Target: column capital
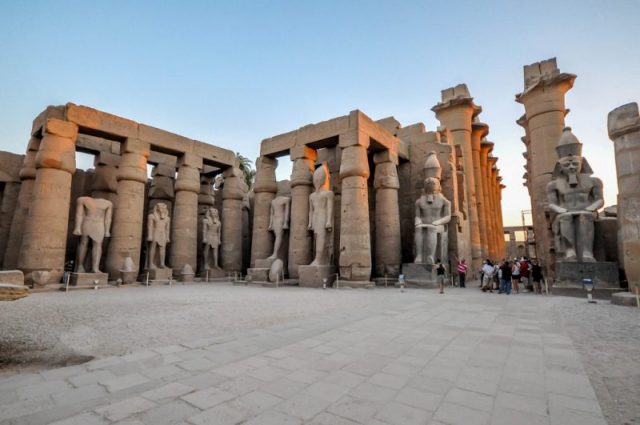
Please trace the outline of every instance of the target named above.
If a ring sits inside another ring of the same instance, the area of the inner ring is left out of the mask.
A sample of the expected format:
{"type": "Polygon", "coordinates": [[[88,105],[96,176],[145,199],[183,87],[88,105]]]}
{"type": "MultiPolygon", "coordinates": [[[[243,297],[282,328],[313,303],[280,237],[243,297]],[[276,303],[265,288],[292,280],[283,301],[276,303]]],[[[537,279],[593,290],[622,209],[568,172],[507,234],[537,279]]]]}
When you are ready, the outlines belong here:
{"type": "Polygon", "coordinates": [[[573,87],[574,82],[577,77],[575,74],[561,73],[557,66],[556,58],[552,58],[547,60],[524,66],[524,89],[522,93],[516,94],[516,102],[524,104],[526,112],[526,119],[529,120],[533,117],[542,113],[553,111],[557,111],[566,112],[564,94],[573,87]]]}
{"type": "Polygon", "coordinates": [[[485,123],[481,122],[476,118],[472,123],[472,131],[471,135],[472,145],[472,149],[479,151],[481,148],[481,142],[483,138],[489,134],[489,126],[485,123]]]}
{"type": "Polygon", "coordinates": [[[640,115],[638,105],[635,101],[621,106],[610,111],[608,115],[608,133],[611,140],[615,139],[627,135],[627,134],[640,131],[640,115]]]}
{"type": "Polygon", "coordinates": [[[36,178],[36,159],[37,151],[33,151],[29,150],[25,155],[22,167],[19,172],[19,176],[21,180],[31,180],[36,178]]]}
{"type": "Polygon", "coordinates": [[[233,199],[238,200],[243,200],[245,193],[243,182],[243,173],[239,168],[235,167],[229,167],[223,171],[224,183],[222,191],[222,199],[225,200],[233,199]]]}
{"type": "Polygon", "coordinates": [[[138,154],[148,158],[150,154],[150,144],[141,140],[133,138],[129,138],[121,143],[120,151],[121,155],[125,154],[130,153],[138,154]]]}
{"type": "Polygon", "coordinates": [[[254,187],[253,188],[255,193],[260,193],[264,192],[273,193],[277,193],[277,184],[275,172],[278,164],[277,159],[264,156],[261,156],[256,159],[256,171],[254,187]]]}
{"type": "Polygon", "coordinates": [[[317,153],[315,149],[311,148],[306,145],[294,145],[290,150],[289,156],[292,161],[299,159],[310,159],[315,162],[317,158],[317,153]]]}
{"type": "Polygon", "coordinates": [[[354,146],[360,146],[366,149],[368,148],[370,143],[370,139],[367,134],[357,129],[355,129],[339,135],[339,147],[343,149],[354,146]]]}
{"type": "Polygon", "coordinates": [[[35,158],[35,164],[36,168],[49,168],[62,170],[72,174],[74,173],[76,168],[75,159],[75,145],[78,129],[77,125],[64,121],[56,119],[48,119],[45,125],[44,137],[40,142],[40,146],[35,158]]]}
{"type": "Polygon", "coordinates": [[[381,162],[376,164],[374,176],[374,181],[373,185],[376,190],[383,189],[393,189],[397,190],[400,188],[400,184],[397,172],[397,165],[390,161],[385,162],[381,162]]]}
{"type": "Polygon", "coordinates": [[[470,131],[471,127],[471,120],[481,112],[482,108],[474,103],[466,84],[458,84],[458,85],[441,91],[441,101],[430,109],[436,113],[437,118],[451,131],[464,130],[470,131]]]}
{"type": "Polygon", "coordinates": [[[374,164],[378,165],[385,162],[390,162],[397,166],[399,162],[399,160],[397,152],[393,152],[389,150],[385,150],[383,151],[374,153],[373,158],[374,164]]]}
{"type": "Polygon", "coordinates": [[[340,175],[341,179],[356,176],[366,178],[368,178],[370,174],[369,164],[367,155],[367,151],[365,147],[361,145],[352,145],[342,150],[342,157],[340,167],[340,175]]]}

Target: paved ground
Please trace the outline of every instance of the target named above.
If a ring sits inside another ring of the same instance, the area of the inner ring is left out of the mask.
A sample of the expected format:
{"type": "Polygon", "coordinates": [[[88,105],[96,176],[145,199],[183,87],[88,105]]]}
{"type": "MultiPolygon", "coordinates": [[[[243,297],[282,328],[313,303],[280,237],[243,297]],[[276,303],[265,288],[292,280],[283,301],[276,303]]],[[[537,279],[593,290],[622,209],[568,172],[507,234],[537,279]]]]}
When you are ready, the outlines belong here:
{"type": "MultiPolygon", "coordinates": [[[[273,289],[196,285],[180,287],[134,288],[55,294],[38,294],[0,309],[0,340],[25,341],[24,348],[33,342],[19,333],[34,332],[33,322],[39,323],[37,334],[53,334],[40,345],[42,355],[29,372],[16,373],[15,357],[0,378],[0,423],[6,424],[219,424],[409,425],[414,424],[516,424],[583,425],[607,424],[589,376],[593,376],[604,408],[619,409],[614,400],[601,397],[598,379],[609,375],[608,362],[614,362],[621,350],[632,363],[638,350],[637,325],[640,315],[635,309],[600,304],[589,310],[583,300],[526,295],[502,296],[480,293],[477,288],[455,289],[442,296],[431,290],[317,290],[297,288],[273,289]],[[47,369],[43,357],[74,352],[77,356],[99,356],[95,360],[71,366],[47,369]],[[606,320],[624,323],[616,338],[627,339],[611,348],[591,334],[591,328],[615,326],[606,320]],[[593,350],[610,355],[597,372],[588,368],[593,360],[585,354],[593,350]],[[99,354],[122,350],[122,342],[108,341],[121,336],[129,353],[121,356],[103,356],[99,354]],[[585,334],[575,316],[582,314],[590,330],[585,334]],[[90,317],[78,316],[78,311],[91,311],[90,317]],[[83,331],[73,331],[73,326],[85,326],[83,331]],[[114,307],[113,299],[120,299],[119,308],[114,307]]],[[[638,423],[639,409],[630,402],[620,416],[606,411],[609,424],[638,423]]]]}

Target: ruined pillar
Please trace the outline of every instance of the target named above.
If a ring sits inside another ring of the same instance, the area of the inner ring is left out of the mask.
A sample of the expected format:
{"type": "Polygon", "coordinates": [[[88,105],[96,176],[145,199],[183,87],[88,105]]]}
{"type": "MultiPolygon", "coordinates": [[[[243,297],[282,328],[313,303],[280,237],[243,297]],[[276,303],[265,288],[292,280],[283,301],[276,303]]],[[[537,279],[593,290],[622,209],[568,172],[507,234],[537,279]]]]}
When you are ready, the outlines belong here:
{"type": "Polygon", "coordinates": [[[262,156],[256,160],[256,172],[254,188],[254,201],[252,243],[251,248],[251,259],[250,266],[255,268],[255,261],[269,257],[272,253],[274,240],[273,234],[268,230],[270,219],[271,203],[276,196],[277,188],[277,184],[275,172],[278,163],[276,159],[262,156]]]}
{"type": "Polygon", "coordinates": [[[487,248],[488,257],[493,261],[497,258],[497,241],[495,231],[493,216],[494,211],[490,201],[490,187],[488,181],[489,171],[488,156],[493,148],[493,143],[483,139],[480,144],[480,179],[482,187],[483,202],[485,213],[487,248]]]}
{"type": "Polygon", "coordinates": [[[118,186],[117,199],[114,209],[111,234],[106,264],[106,270],[112,280],[119,277],[125,258],[130,257],[133,261],[135,270],[139,270],[141,253],[145,199],[145,187],[147,180],[147,159],[150,153],[150,144],[137,139],[127,139],[121,146],[121,157],[117,175],[118,186]]]}
{"type": "Polygon", "coordinates": [[[392,277],[398,277],[402,261],[401,231],[400,224],[400,212],[398,198],[398,191],[400,187],[397,169],[398,161],[397,154],[388,150],[374,154],[373,160],[376,165],[374,178],[375,198],[375,253],[376,275],[382,277],[386,275],[392,277]]]}
{"type": "Polygon", "coordinates": [[[291,197],[292,195],[290,218],[289,255],[288,265],[290,278],[299,278],[298,265],[308,265],[312,260],[312,236],[308,229],[309,211],[309,196],[312,192],[313,184],[312,178],[317,157],[316,151],[303,145],[292,147],[290,157],[293,162],[293,167],[291,177],[291,197]]]}
{"type": "Polygon", "coordinates": [[[487,217],[490,212],[485,202],[482,180],[483,180],[481,169],[481,160],[480,155],[482,139],[488,134],[489,130],[488,125],[476,119],[472,124],[471,144],[472,148],[474,181],[478,213],[481,245],[481,253],[482,259],[486,259],[489,254],[489,250],[487,217]]]}
{"type": "Polygon", "coordinates": [[[200,171],[204,165],[202,157],[189,153],[184,153],[178,160],[178,173],[175,183],[175,196],[171,226],[171,239],[170,264],[175,274],[179,274],[187,264],[194,270],[197,266],[198,236],[198,195],[200,191],[200,171]]]}
{"type": "Polygon", "coordinates": [[[342,149],[342,156],[340,170],[340,174],[342,185],[341,212],[340,257],[339,262],[340,278],[351,282],[350,285],[356,285],[371,286],[371,253],[368,190],[368,178],[370,174],[367,150],[369,143],[369,137],[356,131],[340,135],[339,145],[342,149]]]}
{"type": "Polygon", "coordinates": [[[222,212],[222,233],[221,260],[222,268],[227,272],[242,272],[243,260],[243,201],[245,193],[245,188],[242,171],[236,167],[229,167],[223,172],[224,182],[222,192],[223,205],[222,212]]]}
{"type": "Polygon", "coordinates": [[[531,186],[531,201],[533,226],[536,237],[536,252],[547,272],[547,277],[552,277],[551,265],[555,263],[553,236],[550,229],[550,224],[548,219],[546,186],[549,182],[557,160],[555,148],[565,126],[565,116],[567,112],[565,105],[565,93],[572,88],[576,75],[559,72],[555,58],[544,61],[524,66],[524,91],[516,96],[516,101],[524,105],[526,120],[530,141],[529,150],[530,172],[528,176],[531,186]]]}
{"type": "Polygon", "coordinates": [[[17,266],[25,273],[25,282],[31,282],[30,272],[42,270],[51,272],[50,283],[54,284],[60,281],[64,269],[72,175],[75,171],[75,144],[78,132],[78,126],[72,123],[56,119],[47,119],[43,129],[43,138],[35,158],[36,173],[33,191],[33,197],[25,227],[17,266]]]}
{"type": "Polygon", "coordinates": [[[482,265],[482,256],[479,215],[478,211],[474,169],[473,153],[471,140],[472,124],[473,118],[481,112],[481,108],[473,103],[473,99],[464,83],[442,91],[442,101],[432,108],[438,119],[449,131],[452,137],[454,145],[460,146],[462,154],[462,164],[464,171],[464,186],[467,211],[469,221],[471,250],[471,267],[470,271],[474,276],[482,265]]]}
{"type": "Polygon", "coordinates": [[[612,110],[608,116],[608,128],[609,136],[614,143],[618,186],[618,233],[621,256],[630,291],[634,292],[640,288],[640,174],[639,166],[640,162],[640,115],[637,103],[630,103],[612,110]]]}
{"type": "Polygon", "coordinates": [[[4,258],[2,265],[3,269],[16,269],[22,242],[25,224],[28,216],[30,206],[32,202],[36,173],[35,158],[41,142],[40,138],[36,137],[32,137],[29,143],[22,167],[19,174],[21,181],[17,204],[11,222],[4,258]]]}

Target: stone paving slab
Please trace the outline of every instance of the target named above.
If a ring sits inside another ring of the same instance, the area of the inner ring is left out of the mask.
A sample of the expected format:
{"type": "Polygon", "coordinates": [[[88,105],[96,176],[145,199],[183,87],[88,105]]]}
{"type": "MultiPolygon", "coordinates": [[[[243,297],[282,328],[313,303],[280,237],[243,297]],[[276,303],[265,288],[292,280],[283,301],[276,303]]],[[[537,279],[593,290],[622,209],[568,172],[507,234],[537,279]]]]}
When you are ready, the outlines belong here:
{"type": "Polygon", "coordinates": [[[391,297],[384,307],[356,309],[212,338],[139,351],[39,373],[0,378],[0,424],[154,424],[254,424],[409,425],[413,424],[454,425],[542,424],[551,425],[606,425],[598,400],[571,339],[552,319],[550,299],[544,297],[487,295],[468,289],[450,290],[443,296],[432,290],[407,290],[402,297],[391,297]]]}

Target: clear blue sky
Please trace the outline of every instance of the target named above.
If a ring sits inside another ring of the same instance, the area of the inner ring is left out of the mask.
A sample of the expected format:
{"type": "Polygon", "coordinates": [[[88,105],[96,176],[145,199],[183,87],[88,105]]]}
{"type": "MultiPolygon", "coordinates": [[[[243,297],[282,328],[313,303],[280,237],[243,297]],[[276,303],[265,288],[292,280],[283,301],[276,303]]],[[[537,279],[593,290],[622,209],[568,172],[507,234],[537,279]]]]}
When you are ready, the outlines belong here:
{"type": "Polygon", "coordinates": [[[522,185],[522,129],[513,122],[524,112],[522,106],[514,102],[514,95],[522,90],[522,65],[556,56],[561,70],[578,74],[577,83],[566,99],[571,112],[566,120],[584,144],[584,152],[596,174],[604,180],[606,204],[615,203],[616,188],[613,149],[606,132],[606,113],[625,102],[640,101],[640,1],[447,1],[179,1],[0,1],[0,150],[24,153],[32,119],[49,104],[80,103],[236,151],[255,160],[261,139],[360,109],[374,119],[393,115],[404,125],[422,121],[432,130],[438,124],[430,109],[439,99],[441,89],[466,81],[477,103],[483,106],[482,120],[490,125],[490,136],[507,186],[503,203],[506,224],[519,224],[519,210],[530,208],[526,190],[522,185]]]}

